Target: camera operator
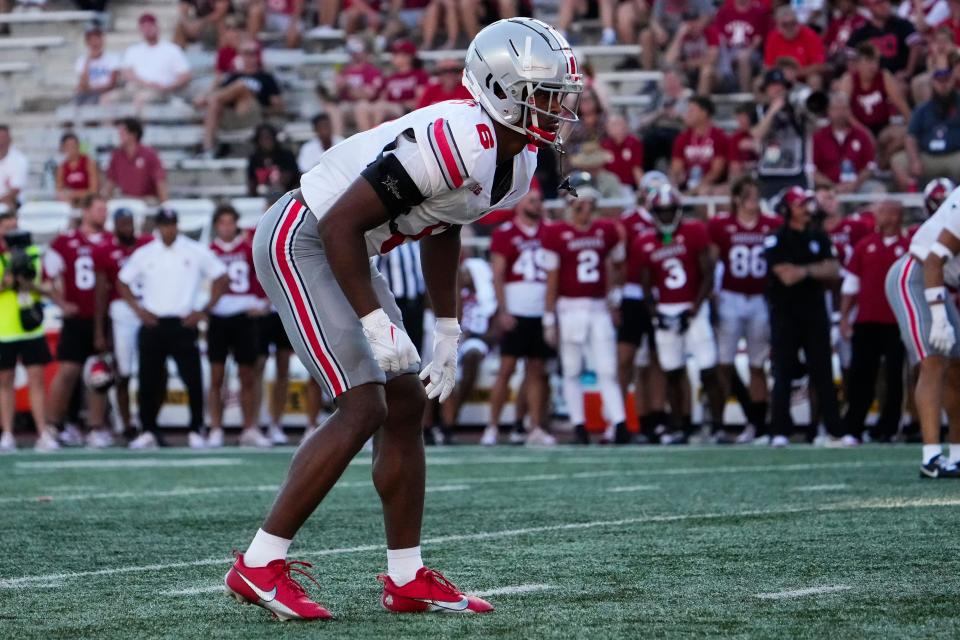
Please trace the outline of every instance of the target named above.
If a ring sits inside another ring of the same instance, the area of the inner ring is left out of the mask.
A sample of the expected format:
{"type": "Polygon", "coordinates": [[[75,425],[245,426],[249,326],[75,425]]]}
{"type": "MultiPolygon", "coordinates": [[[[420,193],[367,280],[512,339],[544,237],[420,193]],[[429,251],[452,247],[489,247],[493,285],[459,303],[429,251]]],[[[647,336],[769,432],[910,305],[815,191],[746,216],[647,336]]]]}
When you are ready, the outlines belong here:
{"type": "Polygon", "coordinates": [[[18,360],[23,364],[27,372],[31,411],[39,435],[34,448],[39,451],[53,451],[59,448],[55,435],[45,428],[44,366],[51,361],[51,355],[42,328],[43,314],[40,304],[41,294],[41,250],[33,243],[29,232],[17,231],[17,218],[11,213],[2,213],[0,217],[0,233],[3,239],[0,257],[0,424],[3,434],[0,440],[0,450],[12,450],[15,446],[13,435],[15,407],[15,368],[18,360]]]}
{"type": "Polygon", "coordinates": [[[805,188],[808,184],[805,172],[806,158],[806,117],[802,107],[798,108],[791,99],[789,82],[782,69],[772,68],[765,73],[761,88],[761,103],[757,107],[758,124],[750,130],[759,148],[759,157],[757,172],[760,183],[762,197],[769,198],[787,188],[794,186],[805,188]]]}

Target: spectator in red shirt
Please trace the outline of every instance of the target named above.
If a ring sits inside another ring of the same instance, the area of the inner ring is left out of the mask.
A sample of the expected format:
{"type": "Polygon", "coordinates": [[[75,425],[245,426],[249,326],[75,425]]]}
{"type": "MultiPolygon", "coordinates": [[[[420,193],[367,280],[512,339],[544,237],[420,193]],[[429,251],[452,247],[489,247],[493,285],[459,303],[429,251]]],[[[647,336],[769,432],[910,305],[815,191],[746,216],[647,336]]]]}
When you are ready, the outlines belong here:
{"type": "Polygon", "coordinates": [[[810,88],[819,89],[822,85],[822,73],[826,70],[824,44],[819,35],[808,26],[800,24],[795,11],[789,6],[781,6],[775,13],[775,27],[768,35],[764,49],[764,65],[768,68],[772,68],[780,57],[792,57],[800,67],[799,76],[810,88]]]}
{"type": "Polygon", "coordinates": [[[729,153],[729,165],[728,172],[731,182],[745,175],[754,175],[759,157],[757,142],[752,135],[752,128],[757,124],[757,113],[756,106],[752,103],[746,103],[738,106],[735,112],[736,127],[730,136],[729,153]]]}
{"type": "Polygon", "coordinates": [[[168,199],[168,194],[165,171],[155,150],[140,143],[143,131],[140,121],[135,118],[127,118],[118,122],[117,127],[120,142],[119,147],[112,152],[106,173],[107,179],[104,191],[106,197],[112,197],[117,190],[123,196],[146,199],[153,202],[161,202],[168,199]]]}
{"type": "Polygon", "coordinates": [[[643,149],[642,142],[635,136],[630,133],[626,119],[622,115],[614,113],[608,117],[605,124],[606,134],[600,141],[602,147],[611,153],[614,158],[603,167],[617,176],[621,183],[635,190],[640,183],[643,175],[643,149]]]}
{"type": "Polygon", "coordinates": [[[909,239],[902,229],[902,206],[894,200],[887,200],[879,204],[876,215],[878,231],[862,239],[854,249],[841,290],[841,332],[844,338],[852,340],[852,353],[848,388],[849,404],[844,420],[845,433],[858,439],[864,430],[864,422],[875,395],[877,377],[882,358],[885,372],[885,392],[879,421],[871,430],[871,440],[888,441],[898,428],[902,411],[904,350],[896,320],[885,296],[885,277],[893,263],[909,251],[909,239]]]}
{"type": "Polygon", "coordinates": [[[837,0],[831,13],[827,28],[823,38],[827,58],[836,67],[841,69],[847,65],[847,43],[853,32],[865,24],[866,18],[859,12],[857,3],[853,0],[837,0]]]}
{"type": "Polygon", "coordinates": [[[460,99],[472,99],[472,95],[461,82],[463,69],[462,62],[454,59],[442,59],[435,66],[433,74],[415,108],[420,108],[444,101],[460,99]]]}
{"type": "Polygon", "coordinates": [[[330,96],[320,89],[324,102],[324,112],[330,114],[334,135],[345,137],[345,115],[351,115],[358,131],[364,131],[374,127],[373,112],[373,102],[379,94],[383,84],[382,74],[378,67],[370,62],[370,43],[359,37],[353,37],[347,40],[347,49],[351,55],[350,63],[341,68],[336,77],[334,95],[330,96]]]}
{"type": "Polygon", "coordinates": [[[399,117],[412,110],[420,99],[429,80],[429,76],[421,67],[416,55],[417,49],[413,42],[408,40],[398,40],[391,47],[393,72],[384,78],[378,101],[373,106],[373,120],[376,124],[399,117]]]}
{"type": "Polygon", "coordinates": [[[365,28],[373,33],[380,33],[382,29],[381,9],[383,3],[379,0],[344,0],[342,10],[340,14],[340,22],[346,34],[350,35],[361,31],[365,28]]]}
{"type": "Polygon", "coordinates": [[[859,191],[871,175],[875,166],[875,149],[872,137],[868,131],[853,121],[850,114],[849,98],[842,92],[833,92],[830,97],[828,112],[829,123],[814,133],[812,142],[815,171],[814,177],[815,183],[832,186],[840,193],[853,193],[859,191]]]}
{"type": "Polygon", "coordinates": [[[75,134],[67,133],[62,136],[60,149],[65,158],[58,167],[56,176],[57,194],[59,199],[70,203],[75,207],[88,196],[94,195],[99,192],[99,172],[96,162],[88,156],[80,152],[79,140],[75,134]]]}
{"type": "Polygon", "coordinates": [[[905,122],[909,119],[911,111],[901,89],[901,85],[890,72],[880,67],[879,54],[873,43],[865,42],[857,47],[857,57],[839,83],[837,88],[849,96],[852,116],[855,121],[871,132],[876,142],[879,165],[886,168],[892,155],[904,147],[906,132],[905,122]],[[903,121],[895,121],[891,118],[898,114],[903,121]]]}
{"type": "Polygon", "coordinates": [[[264,30],[283,33],[285,47],[292,48],[299,46],[301,38],[302,22],[305,0],[253,0],[248,4],[247,13],[247,31],[251,38],[257,39],[260,32],[264,30]]]}
{"type": "Polygon", "coordinates": [[[725,133],[714,125],[712,118],[715,112],[714,104],[710,98],[702,96],[692,98],[684,118],[688,128],[682,132],[674,142],[670,170],[670,178],[672,183],[679,186],[686,192],[696,195],[707,195],[723,193],[726,189],[725,183],[729,153],[729,141],[725,133]]]}
{"type": "Polygon", "coordinates": [[[238,71],[241,63],[238,57],[238,48],[245,35],[240,28],[235,16],[229,16],[225,21],[225,26],[218,43],[218,48],[216,53],[215,64],[214,86],[218,86],[227,75],[238,71]]]}
{"type": "Polygon", "coordinates": [[[762,67],[763,43],[770,28],[770,9],[756,0],[732,0],[723,4],[707,31],[708,49],[707,60],[701,72],[701,93],[706,94],[712,93],[716,87],[731,88],[749,92],[752,88],[752,80],[762,67]]]}

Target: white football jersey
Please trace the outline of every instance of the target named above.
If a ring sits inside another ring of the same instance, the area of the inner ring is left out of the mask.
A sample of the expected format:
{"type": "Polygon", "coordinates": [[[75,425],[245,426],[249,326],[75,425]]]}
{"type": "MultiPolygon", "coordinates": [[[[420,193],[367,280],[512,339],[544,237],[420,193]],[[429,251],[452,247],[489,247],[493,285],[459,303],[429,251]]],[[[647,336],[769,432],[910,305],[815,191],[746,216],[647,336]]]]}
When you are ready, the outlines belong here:
{"type": "MultiPolygon", "coordinates": [[[[933,215],[918,228],[911,241],[910,250],[911,254],[921,261],[925,260],[933,246],[937,241],[941,232],[945,229],[960,240],[960,186],[950,194],[933,215]]],[[[956,255],[944,264],[944,276],[946,284],[952,287],[957,287],[960,282],[960,255],[956,255]]]]}
{"type": "MultiPolygon", "coordinates": [[[[320,219],[342,194],[381,153],[394,154],[425,199],[406,213],[366,233],[368,256],[384,254],[400,244],[444,231],[451,226],[471,223],[494,209],[511,209],[527,192],[537,164],[537,147],[529,145],[513,159],[512,183],[498,202],[491,202],[497,155],[497,143],[493,121],[474,100],[455,100],[438,103],[418,110],[351,137],[328,150],[313,169],[301,177],[301,189],[307,206],[320,219]]],[[[383,184],[384,188],[394,193],[398,185],[383,184]]]]}

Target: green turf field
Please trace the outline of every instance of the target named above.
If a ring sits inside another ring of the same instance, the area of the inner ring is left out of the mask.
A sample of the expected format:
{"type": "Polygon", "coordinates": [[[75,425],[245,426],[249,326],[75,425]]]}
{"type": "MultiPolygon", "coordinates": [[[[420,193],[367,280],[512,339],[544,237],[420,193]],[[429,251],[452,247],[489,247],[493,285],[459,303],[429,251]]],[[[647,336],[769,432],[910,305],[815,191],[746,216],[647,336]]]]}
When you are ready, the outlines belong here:
{"type": "Polygon", "coordinates": [[[369,456],[361,455],[295,542],[291,556],[312,562],[323,589],[310,591],[338,617],[327,623],[278,623],[258,607],[241,607],[218,590],[232,548],[243,548],[257,527],[289,460],[291,449],[260,453],[241,450],[77,453],[42,456],[23,452],[0,458],[0,523],[0,638],[426,638],[430,637],[585,638],[737,637],[742,638],[960,638],[960,558],[956,534],[960,505],[960,482],[918,480],[918,447],[868,446],[855,450],[725,448],[531,449],[458,447],[430,451],[424,559],[468,592],[487,593],[498,611],[486,616],[395,616],[380,609],[377,573],[385,569],[378,499],[369,481],[369,456]]]}

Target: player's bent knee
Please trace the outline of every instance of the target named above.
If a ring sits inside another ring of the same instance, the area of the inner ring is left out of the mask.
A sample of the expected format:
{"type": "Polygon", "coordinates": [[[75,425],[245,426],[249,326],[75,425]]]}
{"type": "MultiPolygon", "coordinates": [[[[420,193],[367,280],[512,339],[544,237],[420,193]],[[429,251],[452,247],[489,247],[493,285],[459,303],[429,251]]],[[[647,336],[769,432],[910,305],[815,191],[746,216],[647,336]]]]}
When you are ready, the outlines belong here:
{"type": "Polygon", "coordinates": [[[372,432],[379,428],[385,421],[387,417],[387,405],[383,385],[370,383],[358,386],[348,390],[337,398],[338,412],[344,416],[348,421],[365,430],[372,432]]]}

